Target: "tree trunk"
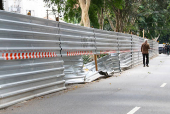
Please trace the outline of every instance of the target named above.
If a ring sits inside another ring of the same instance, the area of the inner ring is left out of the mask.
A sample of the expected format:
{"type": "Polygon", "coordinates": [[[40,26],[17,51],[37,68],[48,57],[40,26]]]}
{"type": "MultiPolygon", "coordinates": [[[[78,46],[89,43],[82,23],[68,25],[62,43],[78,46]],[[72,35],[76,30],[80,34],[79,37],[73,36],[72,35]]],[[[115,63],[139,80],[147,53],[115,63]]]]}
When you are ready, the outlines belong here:
{"type": "Polygon", "coordinates": [[[120,28],[119,32],[123,32],[123,22],[122,11],[120,11],[120,15],[119,19],[120,23],[120,28]]]}
{"type": "Polygon", "coordinates": [[[3,0],[0,0],[0,10],[4,10],[3,7],[3,0]]]}
{"type": "Polygon", "coordinates": [[[108,14],[107,13],[107,17],[109,22],[112,29],[112,30],[116,31],[116,29],[113,24],[113,23],[108,14]]]}
{"type": "Polygon", "coordinates": [[[100,26],[100,12],[98,10],[98,22],[100,26]]]}
{"type": "Polygon", "coordinates": [[[81,13],[81,18],[80,25],[83,26],[84,26],[83,19],[82,20],[82,15],[81,13]]]}
{"type": "Polygon", "coordinates": [[[157,36],[159,37],[153,38],[152,37],[153,41],[157,41],[159,38],[160,34],[157,36]]]}
{"type": "Polygon", "coordinates": [[[100,13],[98,11],[98,17],[99,29],[102,29],[103,30],[104,17],[104,12],[102,7],[100,13]]]}
{"type": "Polygon", "coordinates": [[[116,32],[119,32],[119,15],[117,11],[116,16],[116,32]]]}
{"type": "Polygon", "coordinates": [[[79,0],[79,2],[81,9],[82,13],[81,18],[82,21],[81,21],[84,25],[86,27],[90,27],[90,22],[88,13],[90,5],[91,0],[79,0]]]}
{"type": "Polygon", "coordinates": [[[104,30],[103,29],[104,19],[104,15],[103,8],[101,8],[101,20],[100,29],[104,30]]]}
{"type": "Polygon", "coordinates": [[[124,28],[123,24],[123,21],[122,12],[119,8],[118,11],[116,13],[116,32],[123,32],[123,26],[124,28]]]}

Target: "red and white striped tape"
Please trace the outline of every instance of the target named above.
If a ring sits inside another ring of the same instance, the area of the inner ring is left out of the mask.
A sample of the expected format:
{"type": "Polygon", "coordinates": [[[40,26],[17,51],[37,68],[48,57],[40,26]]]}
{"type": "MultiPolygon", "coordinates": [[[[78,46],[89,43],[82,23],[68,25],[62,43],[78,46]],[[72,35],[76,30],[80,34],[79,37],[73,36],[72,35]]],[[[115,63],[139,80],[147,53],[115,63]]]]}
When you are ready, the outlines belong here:
{"type": "Polygon", "coordinates": [[[84,55],[89,55],[94,53],[91,51],[71,51],[73,52],[68,51],[67,54],[67,56],[71,56],[84,55]]]}
{"type": "Polygon", "coordinates": [[[130,50],[120,50],[121,53],[130,52],[132,51],[130,50]]]}
{"type": "Polygon", "coordinates": [[[100,51],[100,54],[107,54],[116,53],[116,51],[100,51]]]}
{"type": "Polygon", "coordinates": [[[56,53],[54,52],[24,52],[20,53],[2,53],[2,57],[6,60],[10,60],[25,59],[40,58],[46,58],[53,57],[57,57],[56,53]]]}
{"type": "Polygon", "coordinates": [[[133,50],[133,52],[138,52],[140,50],[133,50]]]}

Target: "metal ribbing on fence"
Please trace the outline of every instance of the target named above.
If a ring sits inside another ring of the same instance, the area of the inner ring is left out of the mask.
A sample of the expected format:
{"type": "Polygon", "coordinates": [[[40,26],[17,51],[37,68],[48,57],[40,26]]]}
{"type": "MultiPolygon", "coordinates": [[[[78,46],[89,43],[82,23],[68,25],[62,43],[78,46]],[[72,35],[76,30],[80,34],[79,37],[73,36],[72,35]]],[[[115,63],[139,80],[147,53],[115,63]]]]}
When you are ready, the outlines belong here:
{"type": "Polygon", "coordinates": [[[133,66],[135,66],[139,64],[140,64],[139,57],[140,56],[139,53],[141,51],[140,47],[141,49],[141,43],[139,41],[139,37],[134,35],[132,35],[132,62],[133,66]]]}
{"type": "MultiPolygon", "coordinates": [[[[97,79],[98,78],[102,76],[102,75],[99,74],[97,70],[96,72],[95,65],[95,61],[93,61],[87,64],[85,64],[85,68],[88,69],[85,79],[86,82],[90,82],[97,79]]],[[[105,61],[109,58],[108,54],[107,56],[105,56],[101,58],[100,57],[97,61],[98,69],[100,71],[105,71],[106,69],[105,61]]]]}
{"type": "MultiPolygon", "coordinates": [[[[95,69],[94,61],[86,64],[85,66],[83,63],[82,56],[90,56],[92,60],[94,54],[103,54],[107,55],[98,59],[98,65],[99,71],[110,73],[115,72],[120,72],[121,68],[130,68],[131,65],[135,65],[142,62],[142,55],[140,51],[140,47],[144,40],[143,38],[135,36],[128,34],[119,33],[110,31],[106,31],[90,28],[83,27],[81,26],[42,19],[34,17],[28,16],[2,11],[0,11],[0,59],[1,63],[0,72],[0,108],[6,107],[13,104],[39,96],[64,89],[65,89],[65,83],[80,83],[89,82],[96,79],[101,76],[95,69]],[[84,66],[87,68],[85,73],[84,66]],[[135,45],[138,43],[140,45],[135,45]]],[[[151,41],[149,41],[153,50],[151,51],[152,57],[158,54],[158,43],[151,41]]]]}
{"type": "Polygon", "coordinates": [[[118,49],[117,40],[117,36],[112,34],[111,33],[107,31],[97,30],[95,28],[94,33],[95,31],[96,44],[96,48],[97,54],[106,54],[117,53],[118,49]]]}
{"type": "Polygon", "coordinates": [[[61,42],[61,49],[62,47],[61,54],[64,61],[65,73],[65,77],[66,83],[81,83],[85,82],[85,73],[83,70],[83,64],[82,55],[91,55],[95,54],[96,49],[95,44],[95,40],[93,30],[92,28],[87,28],[80,26],[71,24],[63,23],[59,23],[60,32],[59,32],[61,36],[60,40],[61,42]]]}
{"type": "Polygon", "coordinates": [[[153,41],[149,40],[148,41],[149,44],[151,49],[149,51],[149,58],[151,59],[153,55],[152,50],[153,49],[152,42],[153,41]]]}
{"type": "Polygon", "coordinates": [[[36,18],[28,16],[23,16],[23,15],[0,11],[0,53],[1,57],[0,58],[1,63],[0,72],[1,73],[0,78],[0,108],[6,107],[13,104],[26,100],[39,96],[47,94],[61,90],[66,88],[65,87],[64,73],[63,60],[61,59],[59,43],[60,44],[58,32],[58,28],[53,26],[57,26],[59,23],[43,19],[36,18]],[[43,26],[47,24],[49,26],[43,26]]]}
{"type": "Polygon", "coordinates": [[[117,34],[116,32],[112,32],[100,30],[96,30],[95,28],[94,32],[95,31],[96,44],[96,48],[97,54],[106,54],[110,55],[106,61],[110,62],[107,64],[110,69],[104,71],[110,73],[114,71],[116,71],[120,69],[119,64],[118,53],[117,55],[118,51],[118,45],[117,34]]]}
{"type": "MultiPolygon", "coordinates": [[[[119,64],[118,53],[112,53],[114,54],[110,54],[98,59],[97,61],[98,65],[98,69],[99,73],[101,71],[106,74],[110,74],[114,72],[119,72],[119,64]]],[[[91,62],[85,65],[85,69],[86,68],[88,69],[88,73],[86,75],[86,82],[90,82],[98,78],[103,76],[105,74],[101,75],[101,74],[99,75],[97,71],[96,73],[95,66],[95,62],[93,62],[95,61],[91,62]]]]}
{"type": "Polygon", "coordinates": [[[154,42],[153,40],[153,44],[154,56],[157,56],[159,53],[159,48],[158,50],[159,45],[158,42],[154,42]]]}
{"type": "Polygon", "coordinates": [[[129,34],[118,33],[119,45],[120,53],[131,52],[131,35],[129,34]]]}
{"type": "Polygon", "coordinates": [[[141,46],[144,42],[144,38],[140,37],[139,38],[139,44],[142,44],[140,45],[139,54],[139,63],[143,63],[143,58],[141,50],[141,46]]]}
{"type": "Polygon", "coordinates": [[[109,64],[107,72],[110,74],[111,72],[114,72],[112,71],[110,70],[113,69],[114,71],[115,72],[113,73],[121,72],[120,63],[119,57],[119,53],[113,53],[111,54],[110,55],[110,59],[109,57],[110,63],[108,60],[108,64],[109,64]]]}
{"type": "Polygon", "coordinates": [[[120,53],[120,66],[123,70],[123,68],[127,68],[131,66],[131,53],[129,52],[125,52],[127,53],[120,53]]]}
{"type": "Polygon", "coordinates": [[[8,20],[20,22],[32,23],[42,25],[54,27],[58,27],[58,22],[50,20],[39,18],[27,15],[23,15],[15,13],[9,12],[4,11],[0,10],[1,16],[0,14],[0,19],[8,20]]]}
{"type": "Polygon", "coordinates": [[[120,60],[120,67],[123,68],[129,67],[132,65],[132,61],[131,58],[132,60],[131,55],[131,45],[132,47],[131,42],[131,35],[130,34],[118,33],[118,40],[119,46],[120,60]]]}
{"type": "Polygon", "coordinates": [[[78,26],[71,24],[63,23],[59,23],[60,32],[61,36],[61,46],[62,48],[61,53],[62,57],[64,56],[68,57],[71,56],[86,55],[90,55],[95,54],[95,49],[96,51],[95,45],[95,41],[94,36],[93,29],[89,28],[81,27],[83,26],[78,26]],[[68,29],[71,27],[73,29],[68,29]]]}
{"type": "Polygon", "coordinates": [[[82,56],[72,56],[70,57],[62,57],[64,61],[64,69],[65,67],[64,71],[65,75],[64,79],[66,80],[66,84],[73,83],[84,83],[85,81],[85,72],[83,70],[83,63],[82,56]]]}

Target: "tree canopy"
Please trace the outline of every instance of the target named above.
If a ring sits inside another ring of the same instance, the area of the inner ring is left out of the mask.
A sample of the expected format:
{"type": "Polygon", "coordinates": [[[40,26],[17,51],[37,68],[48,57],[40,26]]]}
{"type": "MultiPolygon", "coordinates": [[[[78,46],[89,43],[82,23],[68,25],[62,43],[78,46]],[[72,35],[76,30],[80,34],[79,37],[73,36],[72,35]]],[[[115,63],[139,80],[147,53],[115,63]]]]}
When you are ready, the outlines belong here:
{"type": "Polygon", "coordinates": [[[102,29],[113,31],[129,33],[133,32],[131,33],[141,36],[143,35],[142,31],[144,30],[145,32],[145,36],[150,39],[156,39],[157,41],[158,37],[161,43],[165,42],[169,42],[169,35],[170,37],[169,31],[170,19],[169,15],[170,7],[170,0],[116,0],[44,0],[47,4],[48,5],[56,5],[57,7],[57,11],[60,12],[64,12],[64,15],[63,20],[70,23],[76,23],[76,24],[80,23],[80,24],[88,27],[92,27],[102,29]]]}

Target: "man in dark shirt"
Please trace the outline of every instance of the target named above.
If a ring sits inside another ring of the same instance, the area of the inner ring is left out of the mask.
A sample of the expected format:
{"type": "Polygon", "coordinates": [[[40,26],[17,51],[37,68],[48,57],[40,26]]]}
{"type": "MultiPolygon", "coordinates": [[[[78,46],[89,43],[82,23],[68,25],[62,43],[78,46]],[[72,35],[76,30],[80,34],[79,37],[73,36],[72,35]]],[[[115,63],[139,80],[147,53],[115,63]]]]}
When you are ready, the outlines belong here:
{"type": "Polygon", "coordinates": [[[141,51],[143,55],[143,67],[145,67],[145,56],[146,58],[146,66],[149,67],[148,63],[149,65],[149,55],[148,51],[150,48],[149,44],[147,43],[147,39],[145,39],[145,41],[142,45],[141,47],[141,51]]]}

